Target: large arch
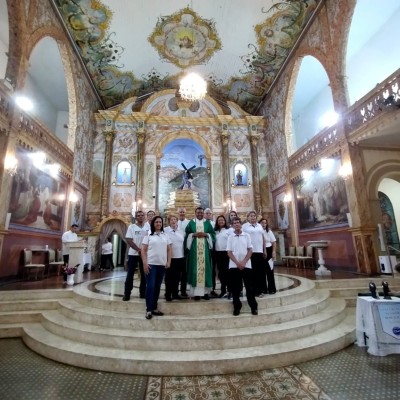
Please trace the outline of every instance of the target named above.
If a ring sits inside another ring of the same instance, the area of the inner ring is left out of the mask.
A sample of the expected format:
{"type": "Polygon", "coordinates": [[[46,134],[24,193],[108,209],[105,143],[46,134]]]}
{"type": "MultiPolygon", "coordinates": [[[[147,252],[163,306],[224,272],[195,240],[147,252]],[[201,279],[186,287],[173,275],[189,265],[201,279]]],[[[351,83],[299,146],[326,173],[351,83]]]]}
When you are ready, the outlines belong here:
{"type": "Polygon", "coordinates": [[[65,144],[73,151],[74,151],[78,114],[77,107],[78,102],[76,88],[77,88],[76,79],[77,73],[74,66],[74,55],[72,54],[67,41],[66,41],[64,33],[57,28],[49,26],[45,27],[42,27],[36,30],[31,36],[28,43],[29,55],[39,41],[46,37],[51,37],[56,41],[62,62],[63,71],[66,83],[66,87],[68,100],[68,110],[69,114],[68,121],[68,132],[65,144]]]}
{"type": "Polygon", "coordinates": [[[288,154],[291,154],[303,146],[314,136],[331,123],[319,120],[326,114],[334,112],[334,105],[329,76],[320,59],[312,55],[303,55],[296,60],[293,70],[291,81],[289,87],[289,94],[286,109],[287,113],[286,124],[288,154]]]}
{"type": "Polygon", "coordinates": [[[397,70],[400,63],[400,53],[395,50],[398,46],[397,34],[394,34],[393,27],[396,26],[400,17],[400,2],[397,0],[386,0],[382,2],[372,2],[368,0],[357,0],[348,36],[346,55],[346,74],[348,82],[347,86],[350,104],[353,104],[390,75],[397,70]]]}

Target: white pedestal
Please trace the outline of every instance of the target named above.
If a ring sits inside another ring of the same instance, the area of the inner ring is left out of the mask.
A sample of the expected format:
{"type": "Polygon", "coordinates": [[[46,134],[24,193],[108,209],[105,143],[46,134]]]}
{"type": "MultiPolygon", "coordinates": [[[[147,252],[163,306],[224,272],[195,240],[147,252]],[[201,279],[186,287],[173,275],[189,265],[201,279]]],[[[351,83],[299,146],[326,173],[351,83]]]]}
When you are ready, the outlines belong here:
{"type": "Polygon", "coordinates": [[[84,250],[87,246],[88,245],[84,242],[70,242],[69,245],[69,262],[68,266],[70,267],[74,267],[78,264],[80,264],[75,274],[74,281],[75,283],[79,283],[83,281],[83,267],[84,269],[83,260],[84,250]]]}
{"type": "Polygon", "coordinates": [[[323,257],[323,250],[328,247],[328,242],[326,241],[309,241],[308,243],[313,247],[317,249],[318,253],[318,262],[319,266],[317,270],[315,271],[315,275],[319,277],[330,277],[332,272],[328,270],[325,266],[325,261],[323,257]]]}

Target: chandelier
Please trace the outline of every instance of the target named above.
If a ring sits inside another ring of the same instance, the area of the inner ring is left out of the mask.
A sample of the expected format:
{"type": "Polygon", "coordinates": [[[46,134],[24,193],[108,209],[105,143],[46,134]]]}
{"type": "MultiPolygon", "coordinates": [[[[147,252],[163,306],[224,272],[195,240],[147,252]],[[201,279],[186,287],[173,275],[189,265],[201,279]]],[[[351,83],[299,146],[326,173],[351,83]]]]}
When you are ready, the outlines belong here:
{"type": "Polygon", "coordinates": [[[207,92],[207,84],[205,80],[198,75],[194,73],[190,73],[181,80],[179,92],[183,99],[192,102],[200,100],[204,98],[207,92]]]}

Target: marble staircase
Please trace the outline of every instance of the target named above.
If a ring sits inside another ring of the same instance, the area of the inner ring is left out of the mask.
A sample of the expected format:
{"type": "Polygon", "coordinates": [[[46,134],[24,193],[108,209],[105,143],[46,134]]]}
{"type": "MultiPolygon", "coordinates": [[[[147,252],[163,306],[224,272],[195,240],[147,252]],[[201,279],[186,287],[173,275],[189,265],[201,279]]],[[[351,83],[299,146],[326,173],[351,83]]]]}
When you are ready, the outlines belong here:
{"type": "Polygon", "coordinates": [[[191,375],[210,375],[257,370],[288,365],[320,357],[344,348],[355,340],[355,310],[340,296],[332,297],[330,287],[320,287],[316,282],[302,278],[280,275],[277,281],[279,290],[277,294],[259,299],[259,316],[252,316],[244,299],[241,316],[232,317],[232,303],[224,298],[197,302],[190,300],[167,302],[160,300],[159,308],[166,315],[148,320],[144,319],[145,309],[144,301],[133,296],[129,302],[122,302],[121,297],[111,294],[114,289],[110,279],[110,292],[95,289],[97,284],[104,284],[105,279],[80,284],[69,290],[17,291],[0,291],[0,337],[21,337],[28,347],[45,357],[68,364],[97,370],[146,375],[180,376],[191,375]]]}

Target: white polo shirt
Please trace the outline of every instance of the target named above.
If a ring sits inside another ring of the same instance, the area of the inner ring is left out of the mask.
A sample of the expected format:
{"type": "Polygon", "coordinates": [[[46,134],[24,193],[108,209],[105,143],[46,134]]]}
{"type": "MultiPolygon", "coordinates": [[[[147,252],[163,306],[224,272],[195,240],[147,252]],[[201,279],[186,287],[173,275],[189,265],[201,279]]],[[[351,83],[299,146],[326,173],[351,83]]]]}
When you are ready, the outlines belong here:
{"type": "Polygon", "coordinates": [[[77,242],[79,240],[77,234],[69,230],[70,231],[66,231],[62,236],[62,254],[65,255],[69,255],[69,243],[73,242],[77,242]]]}
{"type": "Polygon", "coordinates": [[[154,233],[153,235],[147,235],[143,238],[142,245],[148,245],[147,252],[147,263],[151,265],[161,265],[165,266],[167,262],[167,246],[172,244],[171,240],[167,234],[163,232],[158,234],[154,233]]]}
{"type": "Polygon", "coordinates": [[[265,239],[266,243],[266,247],[271,247],[273,242],[276,242],[276,239],[272,231],[270,229],[268,232],[266,231],[263,232],[263,235],[265,239]]]}
{"type": "Polygon", "coordinates": [[[172,254],[171,258],[184,258],[184,245],[183,247],[185,232],[179,229],[175,230],[174,230],[170,227],[166,227],[165,229],[164,227],[164,232],[168,235],[172,243],[172,254]]]}
{"type": "Polygon", "coordinates": [[[222,228],[222,229],[218,231],[218,230],[215,231],[216,235],[215,250],[218,251],[226,251],[228,238],[234,231],[233,228],[222,228]]]}
{"type": "Polygon", "coordinates": [[[248,222],[246,222],[242,227],[242,231],[247,233],[250,235],[252,246],[253,244],[253,252],[256,253],[262,253],[264,252],[263,247],[263,233],[264,231],[261,225],[262,224],[257,223],[253,225],[248,222]]]}
{"type": "MultiPolygon", "coordinates": [[[[148,235],[148,231],[145,224],[141,227],[135,224],[131,224],[128,228],[127,232],[125,236],[126,238],[130,239],[140,248],[144,237],[148,235]]],[[[129,250],[128,255],[137,255],[139,254],[136,250],[129,246],[129,250]]]]}
{"type": "Polygon", "coordinates": [[[183,231],[184,233],[186,228],[186,227],[189,222],[189,220],[185,218],[184,220],[179,220],[178,218],[178,229],[183,231]]]}
{"type": "MultiPolygon", "coordinates": [[[[231,251],[235,258],[239,261],[243,260],[246,256],[249,248],[253,248],[251,240],[250,235],[242,231],[239,235],[233,233],[228,237],[227,244],[227,251],[231,251]]],[[[229,264],[229,268],[237,268],[237,266],[230,258],[229,264]]],[[[246,263],[245,268],[251,269],[252,267],[250,258],[246,263]]]]}

